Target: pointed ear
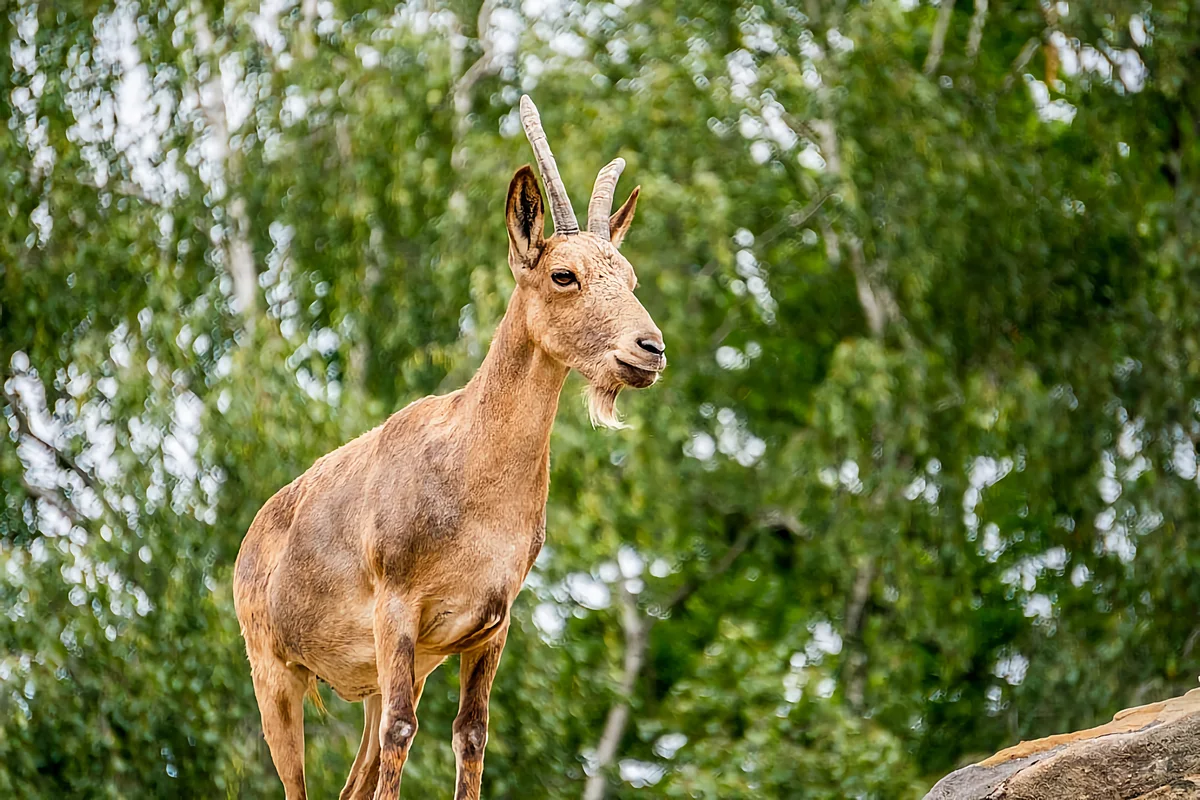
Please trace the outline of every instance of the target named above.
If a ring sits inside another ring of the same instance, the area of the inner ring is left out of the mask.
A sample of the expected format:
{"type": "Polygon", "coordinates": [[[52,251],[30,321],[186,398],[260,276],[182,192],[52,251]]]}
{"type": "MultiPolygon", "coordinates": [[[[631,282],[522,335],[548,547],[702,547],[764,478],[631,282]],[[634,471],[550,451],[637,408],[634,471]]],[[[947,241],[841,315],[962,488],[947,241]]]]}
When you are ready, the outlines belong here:
{"type": "Polygon", "coordinates": [[[640,191],[640,185],[635,187],[628,199],[610,218],[610,239],[612,244],[619,248],[628,231],[633,219],[636,206],[640,191]]]}
{"type": "Polygon", "coordinates": [[[509,254],[510,267],[516,272],[518,267],[529,268],[534,266],[542,248],[543,240],[544,218],[542,195],[533,171],[528,164],[516,171],[509,187],[506,206],[506,220],[510,243],[509,254]]]}

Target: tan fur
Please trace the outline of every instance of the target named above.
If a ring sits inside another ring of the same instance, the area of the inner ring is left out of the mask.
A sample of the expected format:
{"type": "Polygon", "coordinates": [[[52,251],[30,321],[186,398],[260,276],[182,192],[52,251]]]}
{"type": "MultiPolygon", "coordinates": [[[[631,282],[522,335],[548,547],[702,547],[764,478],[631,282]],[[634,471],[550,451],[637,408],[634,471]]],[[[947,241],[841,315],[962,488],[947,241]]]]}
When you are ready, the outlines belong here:
{"type": "Polygon", "coordinates": [[[664,367],[661,334],[634,295],[634,268],[615,248],[628,230],[638,192],[612,217],[609,239],[583,232],[544,240],[541,192],[529,166],[512,178],[506,214],[510,238],[509,263],[518,284],[483,365],[463,390],[415,401],[380,426],[322,458],[263,505],[246,535],[234,571],[235,606],[246,644],[266,738],[289,800],[304,797],[302,695],[314,677],[326,681],[342,698],[365,701],[365,734],[342,798],[397,798],[401,772],[416,731],[416,707],[425,678],[450,654],[462,653],[462,702],[453,730],[458,776],[455,799],[478,798],[487,723],[487,699],[508,628],[510,607],[543,544],[549,476],[549,441],[561,389],[571,367],[584,374],[593,390],[592,416],[601,424],[616,424],[612,402],[623,386],[649,387],[664,367]],[[552,277],[569,270],[578,283],[559,287],[552,277]]]}

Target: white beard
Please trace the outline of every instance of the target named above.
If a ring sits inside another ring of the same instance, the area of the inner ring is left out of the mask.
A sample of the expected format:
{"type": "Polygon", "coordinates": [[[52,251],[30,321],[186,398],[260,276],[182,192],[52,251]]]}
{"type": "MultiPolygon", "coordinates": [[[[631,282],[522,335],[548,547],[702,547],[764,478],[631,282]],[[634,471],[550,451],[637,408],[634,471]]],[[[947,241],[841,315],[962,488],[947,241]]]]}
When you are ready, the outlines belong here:
{"type": "Polygon", "coordinates": [[[622,387],[598,386],[590,381],[585,392],[590,420],[593,426],[614,429],[623,429],[627,427],[621,420],[614,405],[622,387]]]}

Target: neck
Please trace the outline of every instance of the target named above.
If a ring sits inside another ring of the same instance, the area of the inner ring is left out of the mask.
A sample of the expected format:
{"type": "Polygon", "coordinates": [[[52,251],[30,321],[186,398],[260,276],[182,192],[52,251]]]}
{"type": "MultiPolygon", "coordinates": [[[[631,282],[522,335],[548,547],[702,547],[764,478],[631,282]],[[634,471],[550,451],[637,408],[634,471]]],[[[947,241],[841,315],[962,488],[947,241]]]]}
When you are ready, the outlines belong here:
{"type": "Polygon", "coordinates": [[[530,337],[524,297],[519,289],[513,294],[504,318],[498,328],[483,364],[464,390],[468,406],[472,411],[472,433],[478,448],[473,458],[481,476],[489,476],[487,482],[503,490],[514,485],[525,488],[537,487],[540,501],[544,505],[548,481],[549,441],[561,391],[569,370],[542,350],[530,337]]]}

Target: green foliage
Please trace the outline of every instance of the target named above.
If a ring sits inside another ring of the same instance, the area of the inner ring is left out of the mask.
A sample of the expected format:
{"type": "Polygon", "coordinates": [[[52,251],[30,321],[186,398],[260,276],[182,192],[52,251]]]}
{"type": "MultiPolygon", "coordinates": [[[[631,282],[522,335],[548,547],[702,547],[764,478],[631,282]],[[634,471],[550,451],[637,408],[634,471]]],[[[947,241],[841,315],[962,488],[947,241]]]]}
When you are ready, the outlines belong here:
{"type": "MultiPolygon", "coordinates": [[[[629,431],[593,432],[570,379],[554,433],[548,545],[521,598],[493,697],[485,796],[555,798],[580,794],[613,705],[631,705],[614,763],[599,765],[610,797],[915,797],[947,769],[1019,739],[1096,723],[1119,708],[1186,690],[1200,671],[1196,440],[1200,438],[1200,12],[1189,2],[1010,3],[956,4],[939,45],[934,6],[891,3],[642,3],[402,5],[390,11],[350,0],[311,4],[24,3],[6,6],[0,32],[0,358],[5,430],[0,471],[0,795],[21,797],[280,796],[261,734],[228,583],[239,542],[260,504],[319,457],[417,397],[461,386],[480,362],[511,290],[502,217],[508,177],[531,157],[513,111],[521,91],[534,95],[578,209],[598,167],[620,154],[644,195],[625,252],[639,271],[641,299],[664,331],[672,366],[658,387],[621,397],[629,431]],[[642,667],[626,675],[631,617],[647,632],[642,667]]],[[[449,796],[457,683],[452,662],[428,681],[405,787],[410,796],[449,796]]],[[[313,797],[335,795],[357,750],[362,711],[328,696],[329,714],[308,717],[308,786],[313,797]]]]}

